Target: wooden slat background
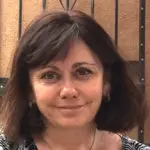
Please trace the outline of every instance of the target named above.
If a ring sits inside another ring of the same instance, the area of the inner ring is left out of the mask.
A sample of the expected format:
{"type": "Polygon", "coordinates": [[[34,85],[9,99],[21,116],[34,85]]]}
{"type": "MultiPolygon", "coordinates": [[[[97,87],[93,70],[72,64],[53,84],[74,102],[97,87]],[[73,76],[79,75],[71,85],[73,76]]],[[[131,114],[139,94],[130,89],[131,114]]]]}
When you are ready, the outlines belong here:
{"type": "MultiPolygon", "coordinates": [[[[0,77],[9,77],[9,72],[10,68],[11,60],[18,38],[18,29],[19,7],[19,0],[0,0],[0,77]]],[[[139,41],[139,0],[119,0],[119,7],[118,38],[118,45],[120,49],[119,51],[122,56],[127,60],[138,60],[139,54],[138,55],[139,41]]],[[[95,0],[95,18],[104,28],[111,36],[114,40],[115,34],[115,10],[114,12],[115,6],[115,0],[95,0]]],[[[149,42],[150,36],[150,0],[146,0],[146,71],[145,69],[146,77],[146,98],[150,105],[150,46],[149,42]]],[[[31,20],[42,12],[42,0],[23,0],[22,29],[22,33],[26,27],[31,20]]],[[[90,0],[78,0],[74,8],[74,9],[81,10],[89,14],[90,14],[90,0]]],[[[46,9],[49,10],[58,10],[62,9],[61,4],[60,6],[59,0],[47,0],[47,4],[46,9]]],[[[145,142],[150,144],[150,116],[145,124],[145,142]]],[[[137,139],[137,130],[136,128],[128,134],[132,137],[137,139]]],[[[65,1],[64,4],[65,6],[65,1]]]]}

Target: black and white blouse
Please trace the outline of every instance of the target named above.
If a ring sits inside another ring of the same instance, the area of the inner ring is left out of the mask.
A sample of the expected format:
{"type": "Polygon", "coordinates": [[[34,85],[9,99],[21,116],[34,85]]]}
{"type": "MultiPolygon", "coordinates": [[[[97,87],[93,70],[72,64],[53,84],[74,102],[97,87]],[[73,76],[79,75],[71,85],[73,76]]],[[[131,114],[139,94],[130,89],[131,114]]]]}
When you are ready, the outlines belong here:
{"type": "MultiPolygon", "coordinates": [[[[18,143],[20,144],[13,144],[8,142],[6,137],[2,134],[1,136],[0,134],[0,150],[38,150],[33,140],[31,139],[26,140],[22,140],[18,143]]],[[[122,142],[122,150],[150,150],[150,146],[146,145],[143,144],[138,142],[135,140],[129,138],[125,136],[121,136],[122,142]]]]}

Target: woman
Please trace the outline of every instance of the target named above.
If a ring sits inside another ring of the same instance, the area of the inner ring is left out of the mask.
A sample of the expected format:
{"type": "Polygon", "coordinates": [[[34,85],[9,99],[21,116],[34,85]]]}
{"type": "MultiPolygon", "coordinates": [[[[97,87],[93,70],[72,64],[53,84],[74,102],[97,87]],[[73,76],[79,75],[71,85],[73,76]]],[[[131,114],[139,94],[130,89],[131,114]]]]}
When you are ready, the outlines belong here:
{"type": "Polygon", "coordinates": [[[95,22],[90,16],[78,11],[71,11],[69,12],[59,12],[47,13],[41,16],[37,19],[29,26],[20,40],[14,56],[11,74],[4,98],[2,102],[0,118],[1,132],[0,149],[33,150],[101,150],[114,150],[129,150],[139,149],[146,150],[150,149],[149,147],[116,133],[125,132],[137,125],[143,123],[145,116],[145,104],[138,90],[128,76],[124,60],[119,55],[109,36],[98,23],[95,22]]]}

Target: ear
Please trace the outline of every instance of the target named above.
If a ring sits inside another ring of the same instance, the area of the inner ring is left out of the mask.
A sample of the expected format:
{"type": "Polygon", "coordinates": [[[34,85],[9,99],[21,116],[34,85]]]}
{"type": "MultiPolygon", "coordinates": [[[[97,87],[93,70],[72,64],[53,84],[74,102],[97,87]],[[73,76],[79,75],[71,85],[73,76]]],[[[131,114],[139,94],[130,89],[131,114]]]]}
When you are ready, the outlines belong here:
{"type": "Polygon", "coordinates": [[[103,96],[106,96],[110,93],[111,89],[110,84],[107,82],[105,82],[103,88],[103,96]]]}

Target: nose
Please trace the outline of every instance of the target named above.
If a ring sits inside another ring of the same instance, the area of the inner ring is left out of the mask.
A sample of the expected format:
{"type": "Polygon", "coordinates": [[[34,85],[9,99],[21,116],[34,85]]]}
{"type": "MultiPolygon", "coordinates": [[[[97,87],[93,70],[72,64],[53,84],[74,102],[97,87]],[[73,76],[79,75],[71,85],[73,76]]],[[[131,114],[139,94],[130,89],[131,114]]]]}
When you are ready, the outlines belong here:
{"type": "Polygon", "coordinates": [[[63,99],[76,99],[78,96],[78,92],[75,87],[71,84],[65,84],[62,88],[60,92],[60,98],[63,99]]]}

